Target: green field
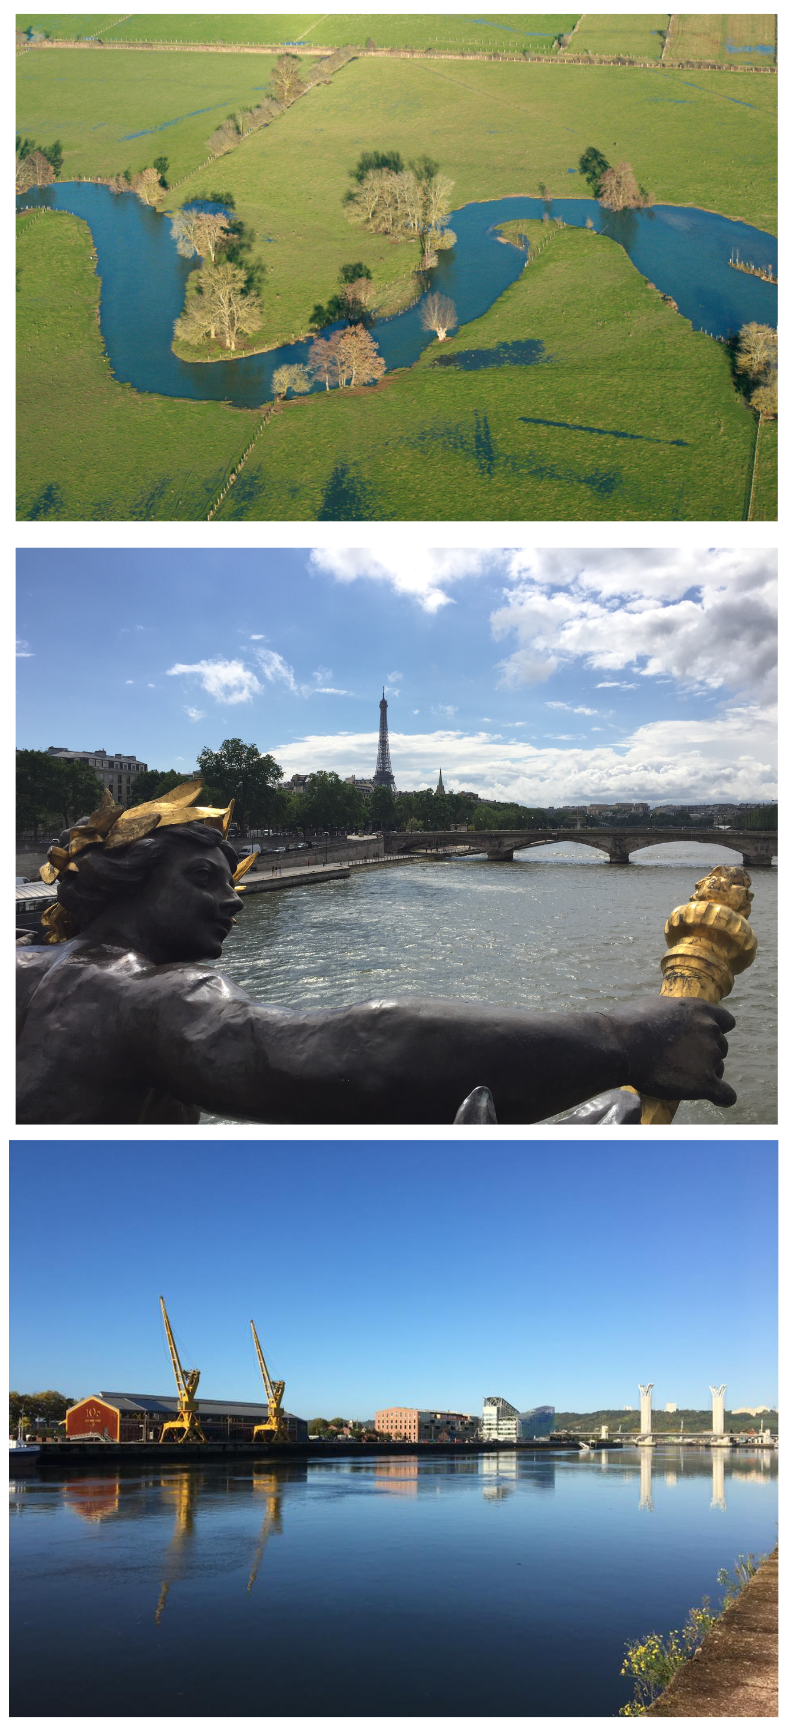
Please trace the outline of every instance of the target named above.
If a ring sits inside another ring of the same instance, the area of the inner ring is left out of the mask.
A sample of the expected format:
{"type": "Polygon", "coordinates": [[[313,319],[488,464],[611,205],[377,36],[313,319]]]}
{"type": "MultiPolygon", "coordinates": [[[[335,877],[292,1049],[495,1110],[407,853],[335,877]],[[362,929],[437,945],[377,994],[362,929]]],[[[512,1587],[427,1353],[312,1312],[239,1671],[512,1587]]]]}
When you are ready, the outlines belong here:
{"type": "MultiPolygon", "coordinates": [[[[577,159],[590,142],[613,160],[628,159],[658,202],[699,205],[775,232],[775,79],[750,77],[742,100],[733,98],[730,74],[617,68],[368,58],[352,62],[214,165],[199,169],[210,131],[233,106],[259,101],[269,67],[257,56],[66,50],[25,54],[19,59],[20,130],[42,142],[62,138],[65,178],[141,168],[161,151],[170,157],[169,179],[187,178],[170,196],[169,209],[221,186],[254,229],[266,271],[261,346],[274,347],[306,333],[313,304],[334,292],[341,263],[362,258],[372,270],[379,306],[407,290],[417,249],[348,224],[341,201],[361,149],[399,149],[406,160],[429,151],[455,180],[454,205],[516,194],[585,194],[577,159]]],[[[725,353],[665,308],[616,246],[575,231],[561,233],[487,317],[459,332],[452,350],[524,338],[543,340],[552,365],[463,373],[434,366],[432,356],[375,393],[316,397],[279,415],[265,431],[226,506],[261,519],[316,519],[340,498],[349,518],[402,517],[404,497],[414,518],[741,519],[746,508],[755,422],[732,387],[725,353]],[[655,446],[552,429],[524,431],[518,406],[524,394],[537,416],[646,435],[653,416],[668,441],[655,461],[655,446]],[[369,430],[374,430],[371,464],[360,492],[352,473],[369,430]],[[441,451],[435,479],[423,450],[441,451]],[[344,450],[349,473],[337,480],[338,450],[344,450]],[[687,439],[690,451],[669,446],[676,436],[687,439]]],[[[66,217],[42,218],[22,242],[22,514],[28,516],[48,484],[65,518],[138,515],[199,519],[249,437],[250,416],[218,406],[136,396],[112,383],[95,328],[96,277],[60,288],[60,271],[69,272],[66,217]],[[69,393],[78,379],[91,432],[75,447],[69,393]],[[118,480],[102,480],[106,420],[118,480]],[[46,326],[32,336],[43,305],[46,326]]],[[[763,519],[774,519],[772,432],[767,428],[754,499],[763,519]]]]}
{"type": "Polygon", "coordinates": [[[19,219],[18,514],[21,519],[120,520],[201,519],[251,437],[258,417],[217,403],[197,403],[139,394],[112,381],[97,320],[99,285],[88,226],[70,215],[49,215],[19,219]]]}
{"type": "Polygon", "coordinates": [[[624,55],[638,58],[660,60],[670,15],[584,14],[567,52],[572,53],[588,52],[593,55],[624,55]]]}
{"type": "MultiPolygon", "coordinates": [[[[285,407],[258,442],[218,519],[314,519],[524,520],[741,520],[747,511],[756,421],[732,386],[728,358],[721,346],[698,334],[643,281],[616,244],[584,230],[555,229],[543,250],[484,317],[463,328],[450,345],[433,344],[413,368],[395,374],[378,389],[319,394],[285,407]],[[542,343],[540,362],[533,365],[507,364],[510,343],[542,343]],[[455,363],[469,352],[477,365],[466,371],[455,363]],[[500,363],[488,364],[493,349],[500,363]]],[[[534,237],[545,239],[543,224],[518,224],[534,237]]]]}
{"type": "Polygon", "coordinates": [[[778,427],[775,421],[763,422],[759,435],[758,449],[751,515],[751,519],[757,521],[775,521],[777,516],[778,466],[778,427]]]}
{"type": "Polygon", "coordinates": [[[163,14],[147,15],[18,15],[17,29],[43,29],[54,39],[98,36],[107,41],[222,42],[244,44],[317,44],[321,46],[363,46],[370,37],[379,48],[441,48],[447,51],[519,52],[524,48],[545,52],[559,34],[571,31],[579,15],[491,15],[484,19],[448,14],[350,14],[256,14],[163,14]]]}
{"type": "Polygon", "coordinates": [[[776,14],[725,15],[674,15],[665,60],[709,60],[729,65],[774,65],[776,57],[776,14]]]}

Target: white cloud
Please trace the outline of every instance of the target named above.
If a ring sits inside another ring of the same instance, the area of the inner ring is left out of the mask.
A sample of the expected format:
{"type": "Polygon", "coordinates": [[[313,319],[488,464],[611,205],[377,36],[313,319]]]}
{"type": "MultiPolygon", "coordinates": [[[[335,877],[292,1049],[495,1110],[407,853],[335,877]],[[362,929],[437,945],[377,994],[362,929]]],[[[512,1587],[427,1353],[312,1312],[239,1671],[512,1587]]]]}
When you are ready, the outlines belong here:
{"type": "MultiPolygon", "coordinates": [[[[775,712],[745,705],[731,706],[712,718],[661,720],[639,726],[615,746],[572,739],[568,745],[537,746],[524,739],[503,741],[485,731],[467,733],[447,729],[413,735],[390,732],[390,746],[398,788],[413,789],[435,782],[437,762],[441,762],[446,783],[476,790],[483,796],[538,805],[605,800],[645,800],[650,802],[765,799],[777,796],[775,712]]],[[[330,735],[311,735],[272,748],[285,772],[325,769],[364,777],[373,770],[377,747],[377,732],[341,732],[330,735]]]]}
{"type": "Polygon", "coordinates": [[[393,685],[403,680],[403,673],[397,671],[389,673],[386,681],[387,685],[393,685]]]}
{"type": "Polygon", "coordinates": [[[129,686],[133,686],[134,682],[134,680],[130,679],[126,679],[126,685],[129,686]]]}
{"type": "Polygon", "coordinates": [[[251,634],[249,638],[253,641],[258,641],[265,640],[266,636],[263,634],[257,633],[259,634],[251,634]]]}
{"type": "Polygon", "coordinates": [[[281,683],[293,693],[297,693],[297,685],[293,669],[283,658],[279,653],[269,649],[261,648],[256,651],[255,657],[265,679],[271,683],[281,683]]]}
{"type": "Polygon", "coordinates": [[[386,551],[348,548],[311,550],[310,562],[314,570],[331,575],[338,581],[348,583],[362,579],[387,583],[396,593],[414,600],[428,613],[434,613],[453,601],[445,588],[463,579],[488,575],[506,566],[506,553],[463,549],[432,549],[409,545],[407,549],[386,551]]]}
{"type": "Polygon", "coordinates": [[[16,643],[16,657],[28,657],[35,656],[29,649],[29,644],[26,640],[18,639],[16,643]]]}
{"type": "Polygon", "coordinates": [[[254,695],[262,692],[262,687],[254,673],[238,660],[217,659],[212,661],[204,660],[192,665],[176,664],[167,671],[168,676],[190,675],[198,677],[204,691],[223,704],[237,704],[249,702],[254,695]]]}
{"type": "Polygon", "coordinates": [[[545,703],[546,707],[554,709],[562,709],[577,714],[588,716],[594,716],[598,714],[598,710],[589,708],[584,706],[572,706],[566,703],[559,701],[549,701],[545,703]]]}
{"type": "Polygon", "coordinates": [[[206,716],[204,711],[190,706],[185,706],[185,711],[190,720],[195,721],[202,719],[206,716]]]}
{"type": "Polygon", "coordinates": [[[600,671],[634,670],[646,677],[717,689],[772,693],[776,660],[777,559],[773,551],[650,550],[513,552],[509,561],[510,585],[490,620],[495,640],[514,635],[518,646],[499,665],[500,685],[511,688],[547,678],[557,667],[577,661],[600,671]]]}
{"type": "MultiPolygon", "coordinates": [[[[596,688],[619,688],[627,690],[631,690],[635,689],[637,685],[633,683],[621,681],[603,681],[596,684],[596,688]]],[[[669,679],[657,679],[661,682],[665,682],[669,679]]]]}
{"type": "Polygon", "coordinates": [[[435,714],[440,714],[448,718],[453,717],[457,714],[458,708],[454,705],[437,704],[432,710],[435,714]]]}
{"type": "Polygon", "coordinates": [[[302,693],[306,695],[323,694],[342,696],[349,696],[352,692],[342,688],[322,685],[316,686],[303,686],[302,693]]]}

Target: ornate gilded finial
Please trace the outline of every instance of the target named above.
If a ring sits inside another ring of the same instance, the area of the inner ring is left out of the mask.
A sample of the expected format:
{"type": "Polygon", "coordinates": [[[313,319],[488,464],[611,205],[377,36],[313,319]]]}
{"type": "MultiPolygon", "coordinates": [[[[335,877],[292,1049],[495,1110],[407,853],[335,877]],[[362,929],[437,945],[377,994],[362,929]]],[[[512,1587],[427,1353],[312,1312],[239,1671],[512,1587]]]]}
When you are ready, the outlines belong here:
{"type": "MultiPolygon", "coordinates": [[[[663,973],[662,995],[694,997],[716,1004],[731,992],[735,977],[753,963],[757,948],[757,940],[749,921],[753,896],[750,876],[742,866],[718,866],[698,882],[689,902],[678,907],[671,913],[664,930],[668,951],[660,962],[663,973]]],[[[644,1096],[642,1100],[641,1124],[671,1124],[679,1104],[644,1096]]]]}
{"type": "MultiPolygon", "coordinates": [[[[97,809],[82,823],[70,828],[68,846],[54,845],[49,848],[46,862],[38,871],[45,884],[52,884],[68,872],[78,872],[77,856],[88,847],[99,843],[108,851],[130,844],[164,827],[199,822],[216,829],[226,838],[232,817],[234,800],[224,809],[197,805],[196,800],[202,788],[202,779],[197,779],[176,786],[149,802],[125,809],[115,803],[111,793],[105,789],[97,809]]],[[[58,903],[50,906],[40,919],[47,930],[46,941],[51,945],[72,938],[78,931],[65,906],[58,903]]],[[[239,864],[232,877],[237,891],[245,890],[238,883],[257,858],[254,852],[239,864]]]]}

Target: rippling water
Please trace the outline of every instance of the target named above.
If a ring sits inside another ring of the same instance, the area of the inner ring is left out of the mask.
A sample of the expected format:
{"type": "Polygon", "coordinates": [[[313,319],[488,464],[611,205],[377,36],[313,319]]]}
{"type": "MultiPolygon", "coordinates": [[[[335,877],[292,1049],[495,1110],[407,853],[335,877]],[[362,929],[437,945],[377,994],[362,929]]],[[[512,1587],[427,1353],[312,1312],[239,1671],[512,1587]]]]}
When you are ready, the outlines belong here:
{"type": "Polygon", "coordinates": [[[748,1551],[761,1555],[774,1547],[778,1464],[771,1453],[654,1449],[577,1455],[510,1453],[324,1461],[285,1465],[183,1466],[38,1478],[12,1485],[12,1715],[137,1717],[162,1716],[614,1716],[632,1688],[619,1674],[626,1640],[678,1628],[706,1593],[718,1602],[717,1572],[748,1551]]]}
{"type": "MultiPolygon", "coordinates": [[[[350,879],[250,896],[217,965],[258,1000],[287,1006],[332,1007],[377,997],[415,994],[503,1003],[535,1010],[594,1010],[659,990],[664,924],[673,907],[687,900],[700,876],[717,863],[737,863],[740,857],[722,847],[678,844],[645,851],[625,868],[582,846],[568,843],[520,854],[511,864],[478,859],[418,860],[352,872],[350,879]]],[[[776,1031],[777,991],[777,868],[754,871],[752,921],[760,945],[753,967],[737,979],[728,1003],[738,1020],[725,1073],[739,1094],[736,1106],[725,1111],[706,1102],[682,1103],[676,1118],[679,1124],[770,1124],[777,1120],[776,1031]]]]}

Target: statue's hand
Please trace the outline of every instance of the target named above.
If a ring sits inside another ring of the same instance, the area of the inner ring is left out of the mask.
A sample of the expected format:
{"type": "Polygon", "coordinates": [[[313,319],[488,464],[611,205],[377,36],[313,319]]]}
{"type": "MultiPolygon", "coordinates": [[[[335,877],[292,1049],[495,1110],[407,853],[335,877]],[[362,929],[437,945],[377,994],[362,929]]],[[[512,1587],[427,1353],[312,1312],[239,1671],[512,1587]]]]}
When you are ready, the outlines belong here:
{"type": "Polygon", "coordinates": [[[736,1100],[736,1092],[723,1079],[724,1061],[728,1048],[725,1032],[735,1028],[735,1019],[725,1008],[696,999],[659,996],[633,1001],[618,1009],[615,1015],[629,1057],[629,1082],[643,1094],[662,1100],[705,1099],[719,1106],[730,1107],[736,1100]]]}

